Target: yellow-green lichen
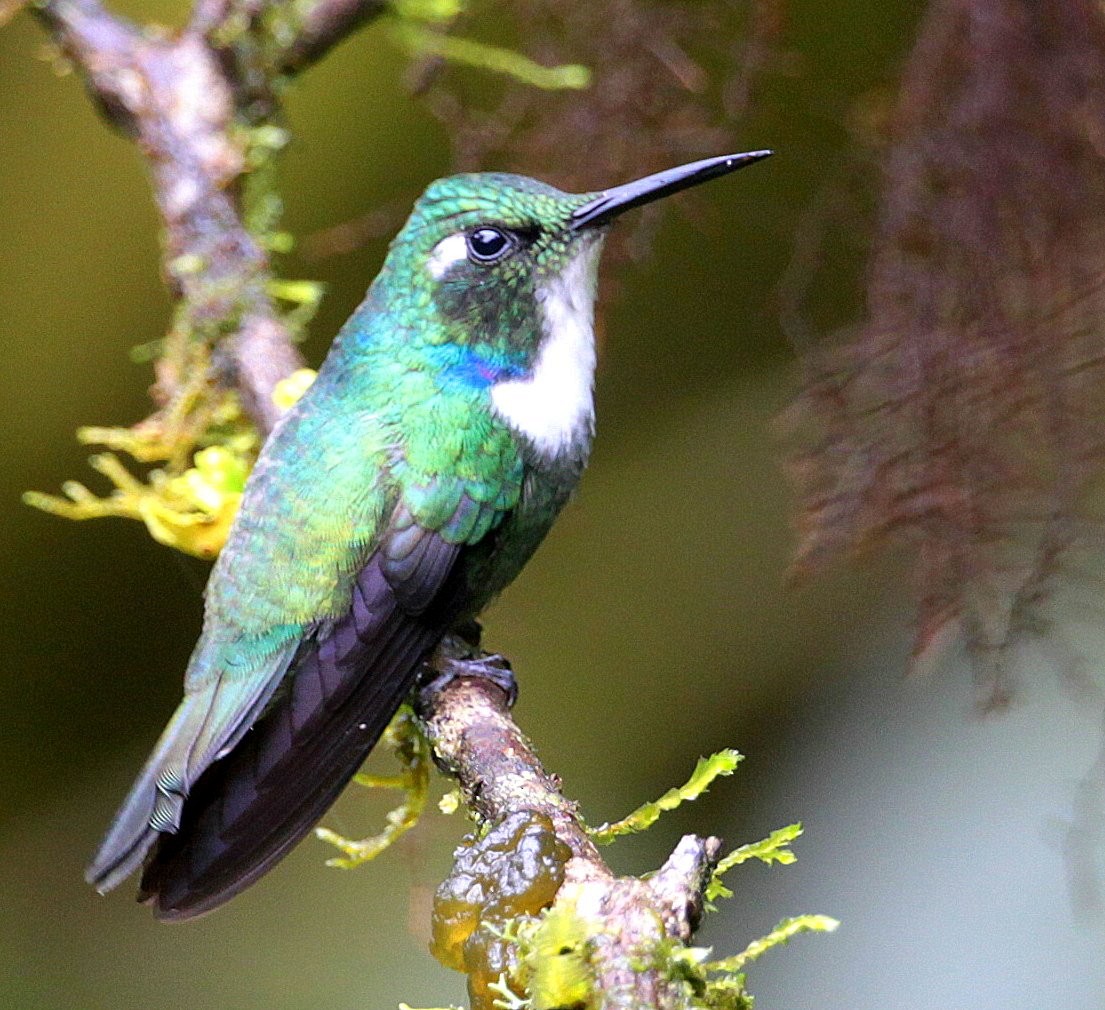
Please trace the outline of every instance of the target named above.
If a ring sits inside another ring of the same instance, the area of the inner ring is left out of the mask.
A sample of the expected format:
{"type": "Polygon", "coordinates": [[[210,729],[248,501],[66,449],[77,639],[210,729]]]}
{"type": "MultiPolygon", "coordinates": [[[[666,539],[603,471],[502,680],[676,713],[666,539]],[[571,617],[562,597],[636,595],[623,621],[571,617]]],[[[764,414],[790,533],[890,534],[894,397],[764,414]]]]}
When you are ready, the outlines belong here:
{"type": "MultiPolygon", "coordinates": [[[[89,458],[91,468],[109,480],[111,489],[99,496],[79,481],[66,481],[62,487],[63,496],[27,491],[22,500],[30,506],[74,521],[115,516],[142,521],[155,541],[204,559],[214,559],[225,543],[260,445],[256,430],[244,415],[234,394],[204,388],[193,396],[179,399],[173,409],[131,428],[84,427],[77,431],[79,442],[111,449],[89,458]],[[163,463],[139,477],[119,458],[123,452],[139,464],[163,463]]],[[[315,373],[303,368],[276,385],[273,399],[283,410],[291,406],[309,386],[315,373]]]]}

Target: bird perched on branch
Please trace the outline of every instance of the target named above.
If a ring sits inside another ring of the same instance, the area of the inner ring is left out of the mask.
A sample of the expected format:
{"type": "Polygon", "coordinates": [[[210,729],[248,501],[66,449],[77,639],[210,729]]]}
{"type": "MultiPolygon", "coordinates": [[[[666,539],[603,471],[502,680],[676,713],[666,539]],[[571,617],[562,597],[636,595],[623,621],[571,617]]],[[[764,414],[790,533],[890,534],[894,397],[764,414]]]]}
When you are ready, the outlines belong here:
{"type": "Polygon", "coordinates": [[[593,433],[593,313],[597,262],[608,223],[631,208],[749,165],[771,153],[760,151],[698,161],[598,193],[573,196],[523,176],[475,173],[438,180],[420,198],[365,298],[337,337],[313,385],[277,425],[261,451],[225,547],[208,582],[203,630],[186,672],[184,696],[86,872],[89,883],[106,892],[143,865],[140,897],[164,920],[188,920],[226,902],[270,869],[311,829],[357,770],[413,686],[421,663],[449,630],[471,619],[520,572],[575,489],[587,461],[593,433]]]}

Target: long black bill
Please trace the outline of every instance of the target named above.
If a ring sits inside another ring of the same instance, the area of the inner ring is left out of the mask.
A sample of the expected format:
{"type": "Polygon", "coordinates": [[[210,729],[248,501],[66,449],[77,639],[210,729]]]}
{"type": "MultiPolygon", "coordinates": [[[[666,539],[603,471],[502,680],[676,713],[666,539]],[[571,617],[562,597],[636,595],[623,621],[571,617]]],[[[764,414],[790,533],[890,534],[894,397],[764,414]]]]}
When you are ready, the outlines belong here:
{"type": "Polygon", "coordinates": [[[768,157],[775,153],[769,149],[704,159],[663,171],[602,192],[593,200],[573,212],[570,227],[575,230],[603,225],[628,210],[735,171],[768,157]]]}

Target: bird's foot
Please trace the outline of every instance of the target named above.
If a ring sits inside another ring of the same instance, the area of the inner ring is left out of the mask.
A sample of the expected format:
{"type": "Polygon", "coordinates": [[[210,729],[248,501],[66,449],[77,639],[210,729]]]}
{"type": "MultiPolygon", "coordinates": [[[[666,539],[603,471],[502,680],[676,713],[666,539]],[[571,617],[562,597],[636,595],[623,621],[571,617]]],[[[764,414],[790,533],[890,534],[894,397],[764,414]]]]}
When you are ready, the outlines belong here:
{"type": "Polygon", "coordinates": [[[466,638],[450,634],[442,642],[432,659],[424,665],[417,693],[417,707],[420,712],[426,709],[434,696],[457,678],[477,678],[489,681],[505,693],[509,707],[513,707],[518,697],[518,686],[509,661],[503,655],[483,653],[466,638]]]}

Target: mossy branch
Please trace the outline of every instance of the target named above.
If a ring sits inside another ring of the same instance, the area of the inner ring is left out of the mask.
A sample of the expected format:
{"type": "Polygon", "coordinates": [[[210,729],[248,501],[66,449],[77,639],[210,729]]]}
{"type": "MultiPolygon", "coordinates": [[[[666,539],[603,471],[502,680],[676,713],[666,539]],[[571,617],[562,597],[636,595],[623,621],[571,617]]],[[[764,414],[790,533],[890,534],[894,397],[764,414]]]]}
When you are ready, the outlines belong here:
{"type": "MultiPolygon", "coordinates": [[[[485,675],[491,660],[458,638],[447,638],[429,664],[444,687],[422,693],[420,709],[436,763],[457,782],[478,829],[458,850],[452,873],[439,889],[435,903],[433,951],[443,963],[467,973],[472,1010],[546,1010],[569,1007],[597,1010],[634,1007],[668,1010],[746,1010],[751,1006],[741,970],[746,962],[801,931],[835,929],[835,921],[823,916],[802,916],[786,921],[733,958],[709,963],[707,950],[689,945],[711,897],[724,896],[718,877],[721,841],[715,837],[684,836],[661,868],[646,878],[618,877],[603,859],[594,841],[641,829],[665,811],[699,796],[717,776],[732,774],[740,758],[727,750],[699,762],[689,782],[615,825],[594,831],[585,824],[576,805],[562,794],[558,778],[549,774],[512,718],[507,693],[485,675]]],[[[801,829],[793,825],[756,844],[739,848],[723,861],[726,869],[750,858],[783,863],[794,859],[787,846],[801,829]]]]}
{"type": "MultiPolygon", "coordinates": [[[[260,431],[268,432],[280,414],[271,397],[275,384],[302,364],[293,345],[293,333],[268,290],[273,277],[268,242],[276,202],[266,168],[287,137],[270,122],[278,111],[276,79],[267,77],[260,101],[256,93],[258,79],[247,65],[247,53],[264,41],[274,46],[269,23],[245,17],[246,4],[208,0],[198,2],[191,23],[174,35],[156,34],[106,10],[95,0],[43,0],[31,7],[70,60],[82,72],[92,96],[109,120],[135,141],[146,160],[163,225],[162,266],[174,300],[173,321],[161,347],[154,394],[160,409],[144,424],[167,441],[187,443],[195,428],[194,419],[209,410],[213,401],[233,390],[260,431]]],[[[297,45],[300,37],[291,32],[282,48],[297,45]]]]}

